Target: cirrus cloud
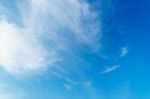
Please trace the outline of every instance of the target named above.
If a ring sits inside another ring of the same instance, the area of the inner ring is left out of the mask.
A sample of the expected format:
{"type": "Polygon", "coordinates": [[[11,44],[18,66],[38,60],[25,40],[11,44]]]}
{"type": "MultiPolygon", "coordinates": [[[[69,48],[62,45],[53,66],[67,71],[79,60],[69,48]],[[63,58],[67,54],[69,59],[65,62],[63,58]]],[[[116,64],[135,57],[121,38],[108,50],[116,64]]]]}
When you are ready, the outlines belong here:
{"type": "MultiPolygon", "coordinates": [[[[100,29],[100,24],[98,19],[98,12],[91,9],[91,5],[86,1],[72,0],[42,0],[36,1],[38,0],[29,0],[21,2],[17,0],[16,6],[19,12],[15,14],[17,19],[9,20],[10,14],[2,13],[4,17],[0,22],[0,64],[2,68],[10,73],[14,74],[19,73],[31,73],[44,71],[51,67],[54,67],[58,63],[64,59],[65,57],[64,53],[74,53],[74,50],[78,49],[78,47],[84,47],[88,46],[94,51],[100,48],[98,42],[101,36],[100,29]],[[20,25],[15,21],[19,20],[20,25]]],[[[10,12],[14,9],[5,8],[10,12]]]]}

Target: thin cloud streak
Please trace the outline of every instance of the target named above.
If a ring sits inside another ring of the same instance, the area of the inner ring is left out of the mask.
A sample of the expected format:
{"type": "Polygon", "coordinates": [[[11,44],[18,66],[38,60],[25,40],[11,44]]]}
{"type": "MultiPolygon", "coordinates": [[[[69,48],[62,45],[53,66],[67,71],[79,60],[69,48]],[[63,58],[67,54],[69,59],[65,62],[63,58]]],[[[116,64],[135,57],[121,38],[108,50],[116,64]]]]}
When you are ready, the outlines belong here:
{"type": "Polygon", "coordinates": [[[128,47],[124,47],[121,49],[121,53],[120,57],[122,57],[128,54],[129,52],[129,51],[128,47]]]}
{"type": "Polygon", "coordinates": [[[108,67],[103,71],[100,73],[109,73],[118,69],[119,67],[120,69],[120,65],[113,65],[115,66],[108,67]]]}

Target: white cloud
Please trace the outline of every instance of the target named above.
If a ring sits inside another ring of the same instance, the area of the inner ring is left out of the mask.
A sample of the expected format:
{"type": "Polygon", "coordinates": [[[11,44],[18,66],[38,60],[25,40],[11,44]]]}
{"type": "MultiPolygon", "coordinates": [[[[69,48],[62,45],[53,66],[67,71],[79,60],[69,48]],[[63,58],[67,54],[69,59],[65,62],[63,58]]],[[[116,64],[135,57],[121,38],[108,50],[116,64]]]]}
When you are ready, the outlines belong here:
{"type": "MultiPolygon", "coordinates": [[[[98,49],[98,41],[101,36],[100,29],[100,25],[97,19],[98,13],[91,10],[91,5],[84,1],[74,0],[37,0],[28,0],[28,2],[23,1],[17,1],[18,7],[17,7],[20,13],[14,13],[19,16],[19,20],[22,25],[16,24],[15,19],[12,21],[9,20],[8,17],[1,19],[0,24],[0,64],[2,68],[12,74],[23,73],[27,74],[30,73],[40,72],[54,66],[66,57],[61,54],[66,53],[73,52],[77,47],[82,46],[87,46],[92,47],[93,51],[98,49]]],[[[3,16],[7,16],[10,14],[3,13],[3,16]]],[[[6,12],[11,12],[10,8],[9,11],[6,12]]]]}
{"type": "MultiPolygon", "coordinates": [[[[35,38],[28,36],[19,28],[16,27],[12,24],[10,24],[5,21],[1,21],[0,24],[0,59],[0,63],[3,67],[5,69],[11,73],[27,72],[30,71],[41,70],[46,64],[44,63],[47,63],[46,58],[49,56],[47,55],[51,55],[51,57],[55,58],[54,55],[55,54],[51,52],[49,53],[46,52],[35,38]]],[[[54,64],[56,60],[50,59],[52,60],[48,63],[51,65],[53,65],[53,62],[54,64]]]]}
{"type": "Polygon", "coordinates": [[[128,47],[122,47],[121,52],[120,58],[121,57],[122,57],[128,54],[129,50],[128,47]]]}
{"type": "Polygon", "coordinates": [[[67,90],[71,90],[73,88],[79,87],[86,88],[90,87],[92,83],[92,81],[69,81],[68,83],[64,84],[64,86],[67,90]]]}
{"type": "Polygon", "coordinates": [[[100,73],[108,73],[116,70],[121,66],[119,65],[113,65],[115,66],[108,67],[103,71],[100,73]]]}

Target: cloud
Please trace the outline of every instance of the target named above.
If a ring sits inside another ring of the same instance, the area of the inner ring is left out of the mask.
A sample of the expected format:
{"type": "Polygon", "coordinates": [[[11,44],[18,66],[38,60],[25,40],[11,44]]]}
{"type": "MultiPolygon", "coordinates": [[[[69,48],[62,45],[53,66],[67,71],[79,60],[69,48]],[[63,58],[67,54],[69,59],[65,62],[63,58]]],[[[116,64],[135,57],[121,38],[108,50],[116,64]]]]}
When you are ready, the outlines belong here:
{"type": "Polygon", "coordinates": [[[70,89],[77,87],[87,88],[91,86],[92,82],[93,81],[71,81],[69,82],[65,84],[64,83],[64,87],[68,90],[72,90],[70,89]]]}
{"type": "Polygon", "coordinates": [[[67,90],[71,90],[72,89],[72,85],[68,84],[65,84],[64,86],[67,90]]]}
{"type": "MultiPolygon", "coordinates": [[[[79,47],[88,47],[95,51],[99,49],[99,45],[98,42],[101,37],[100,28],[100,24],[98,18],[99,13],[91,9],[91,5],[85,1],[73,0],[37,0],[29,0],[25,1],[19,1],[15,2],[17,6],[16,7],[18,12],[15,13],[16,19],[11,20],[10,15],[13,13],[8,14],[1,12],[5,17],[0,20],[0,67],[12,74],[28,74],[40,72],[45,71],[50,68],[53,67],[64,60],[66,56],[73,53],[73,56],[75,56],[75,50],[78,50],[79,47]],[[20,20],[18,21],[15,20],[20,20]]],[[[10,10],[5,12],[13,12],[12,9],[8,9],[7,6],[5,10],[10,10]]]]}
{"type": "Polygon", "coordinates": [[[121,57],[122,57],[128,54],[129,52],[129,51],[128,47],[122,47],[121,52],[120,58],[121,57]]]}
{"type": "Polygon", "coordinates": [[[51,65],[55,63],[56,59],[53,60],[52,58],[50,62],[45,61],[48,56],[49,55],[54,58],[54,54],[52,51],[49,53],[46,52],[35,38],[25,35],[24,35],[25,33],[21,29],[17,27],[12,24],[10,24],[5,21],[1,21],[0,24],[0,59],[0,63],[3,67],[5,69],[11,73],[17,73],[22,72],[33,71],[39,69],[39,70],[45,65],[47,65],[44,63],[48,63],[51,65]]]}
{"type": "Polygon", "coordinates": [[[93,81],[86,81],[84,82],[83,83],[84,87],[87,88],[91,86],[92,82],[93,81]]]}
{"type": "Polygon", "coordinates": [[[103,71],[100,73],[108,73],[116,70],[121,66],[119,65],[113,65],[115,66],[108,67],[103,71]]]}

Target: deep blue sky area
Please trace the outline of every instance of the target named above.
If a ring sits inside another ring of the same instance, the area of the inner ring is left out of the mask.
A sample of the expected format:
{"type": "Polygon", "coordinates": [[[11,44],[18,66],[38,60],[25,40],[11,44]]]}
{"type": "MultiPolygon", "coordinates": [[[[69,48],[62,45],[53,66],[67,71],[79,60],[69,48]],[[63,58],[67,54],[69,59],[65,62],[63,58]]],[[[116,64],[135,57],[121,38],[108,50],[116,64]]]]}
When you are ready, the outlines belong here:
{"type": "Polygon", "coordinates": [[[80,0],[61,0],[63,1],[55,0],[56,1],[50,0],[26,0],[22,1],[16,0],[0,0],[0,99],[150,99],[150,24],[150,0],[80,0]]]}

